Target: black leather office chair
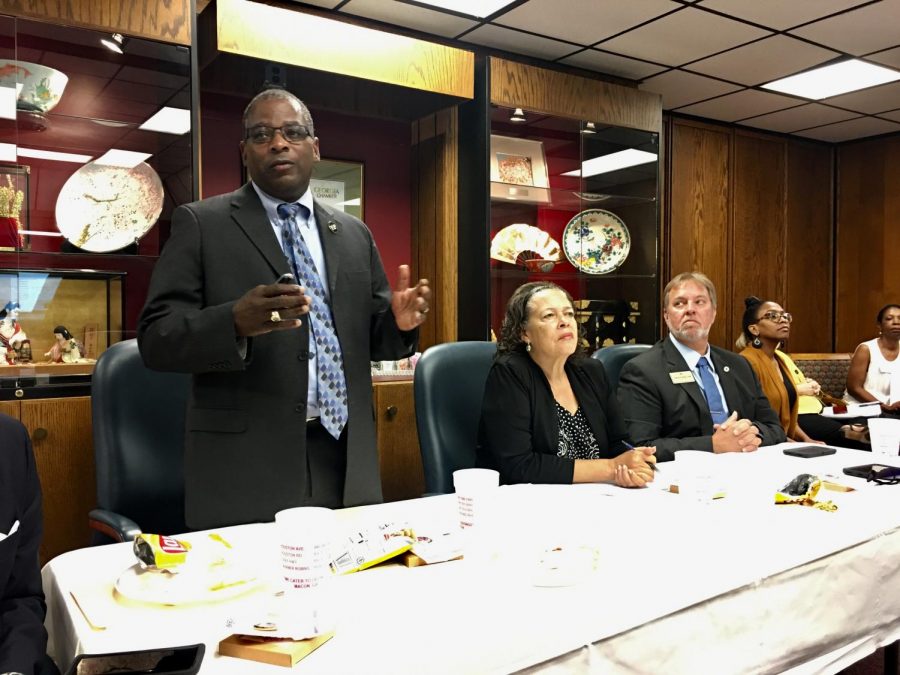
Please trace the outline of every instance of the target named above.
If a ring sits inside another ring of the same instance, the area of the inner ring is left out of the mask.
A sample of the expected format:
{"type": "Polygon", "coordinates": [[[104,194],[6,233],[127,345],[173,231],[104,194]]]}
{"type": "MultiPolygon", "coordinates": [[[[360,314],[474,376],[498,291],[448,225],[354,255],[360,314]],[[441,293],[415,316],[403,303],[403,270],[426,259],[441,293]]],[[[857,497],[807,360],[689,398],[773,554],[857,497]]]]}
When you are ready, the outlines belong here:
{"type": "Polygon", "coordinates": [[[592,358],[599,360],[603,365],[610,383],[613,388],[617,387],[621,370],[626,362],[651,348],[652,345],[642,344],[616,344],[596,350],[592,355],[592,358]]]}
{"type": "Polygon", "coordinates": [[[91,528],[118,541],[131,540],[141,532],[172,534],[185,531],[183,461],[185,412],[190,386],[190,375],[152,371],[144,366],[134,338],[113,345],[103,353],[96,364],[92,380],[92,413],[98,507],[89,513],[91,528]]]}
{"type": "Polygon", "coordinates": [[[427,349],[416,365],[414,380],[415,406],[418,434],[424,469],[426,489],[429,494],[454,492],[452,473],[457,469],[474,467],[475,463],[477,436],[485,384],[496,350],[496,344],[491,342],[457,342],[438,345],[427,349]]]}

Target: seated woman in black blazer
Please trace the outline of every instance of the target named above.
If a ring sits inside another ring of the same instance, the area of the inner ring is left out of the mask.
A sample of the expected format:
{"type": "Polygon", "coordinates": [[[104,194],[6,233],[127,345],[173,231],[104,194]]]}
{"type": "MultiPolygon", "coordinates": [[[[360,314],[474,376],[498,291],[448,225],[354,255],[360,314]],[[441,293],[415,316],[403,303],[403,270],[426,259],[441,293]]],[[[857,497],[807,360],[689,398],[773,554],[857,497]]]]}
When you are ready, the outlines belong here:
{"type": "Polygon", "coordinates": [[[547,282],[533,282],[519,287],[510,299],[502,326],[497,355],[487,379],[479,433],[478,466],[499,470],[502,483],[566,483],[609,482],[628,487],[641,487],[653,479],[654,448],[629,449],[625,428],[615,394],[609,385],[602,364],[585,356],[579,345],[579,332],[571,296],[557,285],[547,282]]]}

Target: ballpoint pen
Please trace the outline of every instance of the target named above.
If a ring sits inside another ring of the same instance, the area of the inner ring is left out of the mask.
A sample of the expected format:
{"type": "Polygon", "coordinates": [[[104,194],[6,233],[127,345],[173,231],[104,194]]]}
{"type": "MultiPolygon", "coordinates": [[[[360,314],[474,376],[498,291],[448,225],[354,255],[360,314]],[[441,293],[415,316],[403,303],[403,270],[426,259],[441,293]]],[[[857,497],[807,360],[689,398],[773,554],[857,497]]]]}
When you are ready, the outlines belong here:
{"type": "MultiPolygon", "coordinates": [[[[623,440],[622,443],[627,449],[634,450],[638,450],[633,445],[628,442],[623,440]]],[[[655,462],[651,463],[652,462],[647,462],[651,469],[655,472],[660,471],[655,462]]]]}

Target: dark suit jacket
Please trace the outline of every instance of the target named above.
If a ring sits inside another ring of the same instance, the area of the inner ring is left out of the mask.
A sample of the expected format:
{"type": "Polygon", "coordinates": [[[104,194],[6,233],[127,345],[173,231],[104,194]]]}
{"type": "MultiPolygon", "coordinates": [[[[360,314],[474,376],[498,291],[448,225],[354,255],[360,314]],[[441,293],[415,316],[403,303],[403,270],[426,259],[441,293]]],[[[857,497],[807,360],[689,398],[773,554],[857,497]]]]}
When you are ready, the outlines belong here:
{"type": "MultiPolygon", "coordinates": [[[[617,394],[634,445],[656,446],[656,457],[661,461],[674,459],[674,450],[689,449],[712,451],[713,422],[703,392],[695,380],[682,384],[673,384],[670,373],[689,371],[685,360],[667,336],[649,350],[626,363],[621,371],[617,394]]],[[[745,359],[738,355],[712,346],[711,357],[730,411],[737,411],[739,417],[753,421],[762,436],[762,445],[770,445],[785,441],[785,436],[778,417],[769,404],[754,373],[745,359]]]]}
{"type": "MultiPolygon", "coordinates": [[[[572,483],[575,460],[557,456],[559,429],[555,400],[543,371],[526,354],[508,353],[496,357],[487,379],[479,433],[478,466],[499,470],[502,483],[572,483]]],[[[565,368],[575,396],[586,417],[604,458],[613,458],[625,450],[626,431],[615,395],[610,387],[601,362],[588,358],[575,358],[568,361],[565,368]]]]}
{"type": "Polygon", "coordinates": [[[45,609],[38,554],[42,531],[41,492],[31,445],[24,427],[17,421],[0,413],[0,532],[8,534],[17,520],[19,524],[17,532],[0,541],[0,672],[17,671],[28,674],[38,672],[46,651],[47,635],[43,625],[45,609]]]}
{"type": "MultiPolygon", "coordinates": [[[[172,233],[156,266],[138,328],[139,344],[145,363],[153,369],[193,373],[193,385],[186,420],[185,488],[186,521],[193,529],[272,519],[277,510],[301,504],[306,483],[306,420],[308,365],[308,321],[304,318],[301,329],[275,332],[248,339],[246,359],[241,357],[231,311],[237,299],[256,285],[272,283],[290,268],[256,192],[249,183],[234,192],[182,206],[174,211],[172,233]]],[[[315,215],[325,255],[332,313],[343,355],[349,402],[345,506],[376,502],[382,499],[371,390],[370,360],[398,359],[413,352],[417,332],[399,332],[390,307],[390,290],[372,235],[360,220],[315,203],[315,215]]]]}

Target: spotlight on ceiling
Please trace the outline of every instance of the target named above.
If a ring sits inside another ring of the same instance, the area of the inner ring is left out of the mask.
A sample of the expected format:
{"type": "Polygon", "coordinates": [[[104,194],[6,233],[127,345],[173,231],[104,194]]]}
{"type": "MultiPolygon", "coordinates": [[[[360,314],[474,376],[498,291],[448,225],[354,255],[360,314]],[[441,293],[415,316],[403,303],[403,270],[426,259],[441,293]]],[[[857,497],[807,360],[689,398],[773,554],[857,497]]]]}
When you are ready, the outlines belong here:
{"type": "Polygon", "coordinates": [[[522,108],[516,108],[510,117],[510,121],[516,123],[523,123],[527,121],[522,108]]]}
{"type": "Polygon", "coordinates": [[[126,42],[126,38],[120,33],[112,33],[110,38],[102,38],[100,41],[104,46],[114,52],[120,54],[124,54],[124,46],[126,42]]]}
{"type": "Polygon", "coordinates": [[[588,121],[584,125],[581,131],[582,134],[589,135],[596,134],[596,127],[594,122],[588,121]]]}

